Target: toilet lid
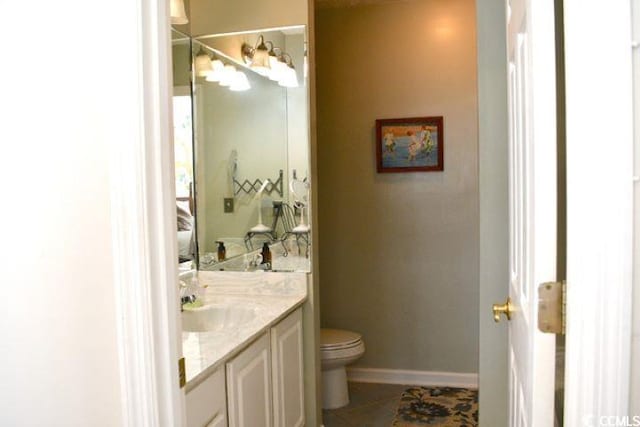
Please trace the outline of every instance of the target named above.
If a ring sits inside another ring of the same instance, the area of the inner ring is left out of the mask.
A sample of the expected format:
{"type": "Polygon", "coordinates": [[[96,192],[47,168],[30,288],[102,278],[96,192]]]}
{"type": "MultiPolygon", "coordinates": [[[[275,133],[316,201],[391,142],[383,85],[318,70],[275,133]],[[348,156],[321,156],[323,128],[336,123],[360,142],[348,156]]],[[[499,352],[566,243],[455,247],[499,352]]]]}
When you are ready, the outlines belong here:
{"type": "Polygon", "coordinates": [[[361,335],[357,333],[349,331],[336,329],[323,329],[321,331],[321,349],[323,350],[347,347],[357,344],[361,339],[361,335]]]}

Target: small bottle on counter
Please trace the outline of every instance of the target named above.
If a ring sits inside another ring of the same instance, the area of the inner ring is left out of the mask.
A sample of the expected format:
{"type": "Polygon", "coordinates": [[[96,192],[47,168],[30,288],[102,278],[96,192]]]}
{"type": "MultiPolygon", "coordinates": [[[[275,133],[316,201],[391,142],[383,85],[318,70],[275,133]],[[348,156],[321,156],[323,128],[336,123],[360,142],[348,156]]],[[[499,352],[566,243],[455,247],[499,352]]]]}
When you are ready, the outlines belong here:
{"type": "Polygon", "coordinates": [[[268,243],[265,242],[263,245],[262,252],[261,251],[262,259],[262,264],[268,264],[269,268],[270,268],[272,262],[272,258],[270,250],[268,243]]]}
{"type": "Polygon", "coordinates": [[[217,244],[218,242],[217,256],[218,262],[224,261],[226,258],[226,249],[223,241],[216,241],[217,244]]]}

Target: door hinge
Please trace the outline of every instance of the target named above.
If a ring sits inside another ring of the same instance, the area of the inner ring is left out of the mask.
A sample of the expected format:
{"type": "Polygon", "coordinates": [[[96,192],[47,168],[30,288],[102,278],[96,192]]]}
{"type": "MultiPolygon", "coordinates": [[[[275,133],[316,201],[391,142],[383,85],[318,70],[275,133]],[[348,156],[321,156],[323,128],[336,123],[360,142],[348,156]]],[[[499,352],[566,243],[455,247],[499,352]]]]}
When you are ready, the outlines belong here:
{"type": "Polygon", "coordinates": [[[179,378],[179,384],[180,388],[184,388],[186,384],[186,375],[185,362],[185,358],[183,357],[181,358],[180,358],[178,362],[179,378]]]}
{"type": "Polygon", "coordinates": [[[550,282],[542,283],[538,288],[538,328],[542,333],[565,334],[566,320],[566,281],[561,282],[550,282]]]}

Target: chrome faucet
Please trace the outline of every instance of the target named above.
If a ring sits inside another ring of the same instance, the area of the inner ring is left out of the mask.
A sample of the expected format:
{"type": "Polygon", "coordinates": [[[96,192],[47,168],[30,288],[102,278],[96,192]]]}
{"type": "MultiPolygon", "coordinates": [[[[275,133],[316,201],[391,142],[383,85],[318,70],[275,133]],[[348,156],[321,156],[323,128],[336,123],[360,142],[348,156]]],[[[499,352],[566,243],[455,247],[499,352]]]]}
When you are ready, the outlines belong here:
{"type": "Polygon", "coordinates": [[[196,301],[197,298],[196,295],[189,295],[181,297],[181,312],[185,311],[184,310],[184,305],[188,303],[192,303],[196,301]]]}
{"type": "Polygon", "coordinates": [[[193,289],[190,289],[190,286],[186,284],[183,280],[179,280],[180,291],[181,311],[182,313],[184,310],[184,305],[188,303],[193,303],[197,300],[197,296],[193,289]]]}
{"type": "Polygon", "coordinates": [[[262,254],[256,253],[250,260],[246,266],[245,271],[267,270],[271,270],[271,263],[262,263],[263,259],[262,254]]]}

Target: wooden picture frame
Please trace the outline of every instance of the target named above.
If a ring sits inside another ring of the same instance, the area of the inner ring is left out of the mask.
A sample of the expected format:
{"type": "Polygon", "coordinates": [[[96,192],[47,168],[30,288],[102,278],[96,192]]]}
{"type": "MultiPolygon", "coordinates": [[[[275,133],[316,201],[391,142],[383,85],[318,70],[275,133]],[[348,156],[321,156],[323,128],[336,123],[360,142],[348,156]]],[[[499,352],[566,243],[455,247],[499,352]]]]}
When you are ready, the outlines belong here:
{"type": "Polygon", "coordinates": [[[443,116],[429,117],[404,118],[392,119],[376,119],[376,147],[377,173],[428,172],[444,170],[444,153],[443,116]]]}

